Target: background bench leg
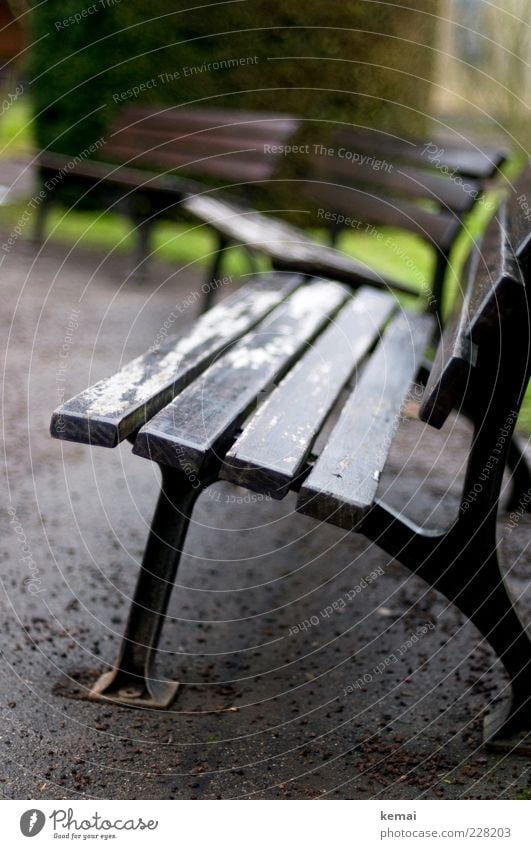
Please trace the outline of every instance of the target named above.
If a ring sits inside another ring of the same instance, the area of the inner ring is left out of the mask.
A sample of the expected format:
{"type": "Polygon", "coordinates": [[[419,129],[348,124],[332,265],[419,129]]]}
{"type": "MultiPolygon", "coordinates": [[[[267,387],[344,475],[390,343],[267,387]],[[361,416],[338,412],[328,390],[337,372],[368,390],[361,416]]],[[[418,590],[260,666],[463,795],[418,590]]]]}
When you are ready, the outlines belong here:
{"type": "Polygon", "coordinates": [[[34,225],[32,235],[32,239],[39,244],[43,244],[45,237],[45,228],[47,216],[53,202],[50,190],[41,201],[36,208],[34,225]]]}
{"type": "Polygon", "coordinates": [[[343,229],[342,225],[334,222],[328,229],[328,242],[330,247],[334,248],[338,247],[339,238],[343,229]]]}
{"type": "Polygon", "coordinates": [[[250,272],[253,274],[258,274],[260,270],[260,267],[255,254],[252,249],[246,248],[245,252],[250,272]]]}
{"type": "Polygon", "coordinates": [[[218,237],[218,246],[209,272],[203,284],[202,290],[204,294],[202,299],[200,312],[201,314],[208,310],[212,306],[216,289],[215,282],[218,278],[222,267],[223,257],[230,240],[220,235],[218,237]]]}
{"type": "Polygon", "coordinates": [[[187,479],[175,469],[161,465],[162,487],[152,524],[124,635],[116,664],[113,670],[102,675],[95,684],[90,694],[91,699],[109,701],[123,705],[142,706],[153,708],[167,708],[175,697],[179,685],[175,682],[157,679],[153,672],[155,654],[194,504],[201,491],[200,487],[193,489],[187,479]]]}
{"type": "Polygon", "coordinates": [[[135,229],[134,271],[133,274],[134,279],[140,282],[146,279],[148,271],[148,259],[150,251],[150,242],[152,223],[151,219],[135,219],[134,217],[133,221],[135,229]]]}
{"type": "Polygon", "coordinates": [[[437,249],[436,253],[435,266],[432,281],[432,286],[428,311],[435,316],[438,326],[436,330],[436,339],[440,336],[443,323],[442,311],[443,305],[442,301],[443,299],[445,280],[449,264],[449,252],[437,249]]]}

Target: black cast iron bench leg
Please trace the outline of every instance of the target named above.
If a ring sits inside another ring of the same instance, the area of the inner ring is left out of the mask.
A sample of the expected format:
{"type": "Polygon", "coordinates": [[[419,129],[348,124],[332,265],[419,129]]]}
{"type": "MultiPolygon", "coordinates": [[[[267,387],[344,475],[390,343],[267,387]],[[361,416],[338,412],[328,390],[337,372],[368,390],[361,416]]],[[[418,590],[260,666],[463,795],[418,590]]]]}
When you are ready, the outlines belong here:
{"type": "Polygon", "coordinates": [[[484,355],[487,372],[496,373],[492,365],[504,360],[513,364],[510,379],[498,382],[492,394],[484,393],[481,364],[463,409],[473,411],[475,428],[458,517],[447,531],[429,531],[421,528],[381,503],[376,503],[363,521],[361,529],[369,538],[447,597],[472,621],[503,663],[510,678],[511,694],[506,703],[485,718],[484,739],[488,746],[499,751],[518,751],[524,754],[531,754],[531,638],[521,622],[505,585],[499,564],[496,522],[500,489],[513,438],[522,387],[526,386],[528,363],[518,355],[519,334],[515,333],[512,338],[505,338],[499,350],[492,346],[484,355]]]}
{"type": "Polygon", "coordinates": [[[50,210],[55,200],[53,189],[46,189],[44,179],[41,183],[41,189],[45,192],[45,196],[40,201],[36,209],[32,238],[36,243],[41,244],[44,242],[45,238],[46,221],[50,210]]]}
{"type": "MultiPolygon", "coordinates": [[[[218,243],[211,266],[203,282],[202,287],[203,296],[201,300],[200,309],[200,314],[202,314],[212,307],[219,283],[218,283],[222,268],[224,258],[227,250],[231,243],[230,239],[218,234],[218,243]]],[[[254,274],[259,274],[259,265],[256,260],[253,250],[242,245],[245,252],[249,268],[249,273],[254,274]]]]}
{"type": "Polygon", "coordinates": [[[524,754],[531,754],[531,641],[516,612],[500,571],[494,533],[495,511],[487,522],[487,527],[477,532],[483,537],[481,546],[467,521],[459,521],[447,532],[427,532],[382,503],[375,504],[363,523],[362,532],[400,562],[442,593],[470,619],[493,648],[508,672],[511,689],[510,698],[486,716],[484,724],[484,740],[489,747],[501,751],[518,751],[524,754]],[[491,544],[486,542],[492,536],[491,544]]]}
{"type": "Polygon", "coordinates": [[[103,674],[96,682],[90,694],[91,699],[108,701],[124,705],[157,708],[167,708],[175,697],[179,686],[177,682],[158,679],[154,673],[154,658],[183,547],[189,522],[195,502],[203,488],[200,484],[195,489],[185,476],[176,469],[161,465],[162,481],[160,494],[153,520],[124,635],[115,666],[112,671],[103,674]]]}
{"type": "Polygon", "coordinates": [[[134,228],[135,242],[133,257],[133,278],[139,282],[143,282],[147,279],[150,250],[151,236],[153,224],[153,217],[144,217],[132,215],[131,220],[134,228]]]}
{"type": "Polygon", "coordinates": [[[203,296],[200,307],[200,313],[206,312],[213,304],[216,288],[215,284],[220,274],[221,269],[225,252],[231,240],[218,233],[218,243],[210,269],[202,285],[203,296]]]}

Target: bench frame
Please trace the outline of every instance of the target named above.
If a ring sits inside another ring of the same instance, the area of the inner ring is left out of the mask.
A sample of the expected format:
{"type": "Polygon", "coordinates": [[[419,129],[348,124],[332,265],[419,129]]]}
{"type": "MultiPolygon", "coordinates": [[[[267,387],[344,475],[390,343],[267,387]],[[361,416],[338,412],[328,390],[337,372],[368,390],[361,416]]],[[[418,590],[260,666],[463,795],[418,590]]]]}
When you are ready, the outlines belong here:
{"type": "MultiPolygon", "coordinates": [[[[369,513],[353,531],[364,535],[450,600],[472,621],[503,662],[512,683],[511,696],[500,708],[487,716],[485,723],[485,741],[498,750],[515,749],[519,744],[514,735],[528,732],[531,710],[531,642],[515,611],[500,570],[496,542],[496,519],[503,476],[522,394],[530,375],[530,360],[521,358],[520,339],[529,337],[529,314],[522,309],[519,320],[522,337],[512,332],[501,336],[499,349],[485,352],[476,367],[467,398],[474,412],[475,430],[462,493],[472,492],[485,469],[502,430],[507,432],[494,469],[469,510],[461,511],[455,522],[446,529],[423,529],[381,501],[376,501],[369,513]],[[498,385],[486,404],[481,385],[496,363],[503,369],[510,365],[511,380],[498,385]]],[[[179,683],[158,678],[154,670],[156,649],[194,505],[203,490],[219,479],[217,473],[202,479],[199,486],[193,486],[185,475],[175,468],[159,464],[162,477],[161,489],[117,662],[113,670],[102,675],[92,689],[90,697],[125,705],[168,709],[176,695],[179,683]]],[[[530,753],[531,743],[523,749],[530,753]]]]}
{"type": "MultiPolygon", "coordinates": [[[[489,263],[479,283],[488,305],[467,303],[458,312],[457,334],[445,331],[452,345],[431,370],[420,417],[440,428],[457,397],[462,410],[475,426],[470,448],[459,515],[447,528],[422,528],[378,498],[352,522],[348,514],[339,520],[330,515],[326,502],[316,506],[301,497],[298,506],[299,511],[366,536],[444,595],[468,617],[493,648],[508,673],[510,682],[506,702],[485,718],[484,741],[495,750],[531,753],[531,637],[519,618],[506,587],[500,565],[496,537],[496,523],[505,466],[515,464],[519,485],[527,474],[512,440],[520,406],[531,375],[531,320],[527,288],[531,282],[528,234],[524,233],[523,248],[507,254],[505,236],[506,213],[493,220],[503,238],[500,258],[492,257],[492,245],[486,244],[486,254],[496,276],[492,289],[489,263]],[[488,344],[474,342],[485,328],[491,327],[488,344]],[[504,293],[503,321],[497,318],[498,297],[504,293]],[[455,398],[444,397],[444,385],[439,382],[443,375],[455,398]],[[469,311],[484,324],[468,324],[469,311]],[[452,389],[455,362],[461,367],[452,389]]],[[[157,646],[194,504],[203,490],[220,478],[222,458],[209,464],[205,473],[191,479],[175,460],[173,467],[159,461],[162,477],[161,490],[118,658],[113,670],[102,675],[91,690],[90,698],[139,707],[168,708],[177,693],[178,683],[157,678],[154,667],[157,646]]],[[[312,470],[311,458],[302,474],[295,478],[290,488],[300,491],[312,470]]],[[[469,263],[469,280],[476,286],[477,250],[469,263]]],[[[127,437],[135,444],[139,428],[127,437]]]]}
{"type": "MultiPolygon", "coordinates": [[[[503,431],[505,435],[494,467],[470,509],[462,510],[450,528],[423,529],[381,501],[377,501],[353,532],[361,533],[448,598],[470,619],[504,664],[510,679],[510,697],[485,719],[485,740],[493,749],[531,752],[531,745],[520,741],[519,736],[528,737],[531,699],[531,642],[516,613],[501,572],[496,543],[496,520],[504,470],[523,392],[530,375],[530,360],[521,358],[521,340],[529,338],[529,316],[525,308],[519,311],[517,334],[513,329],[501,336],[499,348],[484,351],[474,370],[467,398],[474,415],[474,433],[463,490],[463,498],[472,491],[484,472],[503,431]],[[495,366],[507,370],[511,380],[497,386],[488,400],[480,389],[495,366]]],[[[192,485],[186,476],[176,468],[159,464],[162,476],[161,490],[119,655],[114,669],[100,677],[91,691],[90,698],[139,707],[168,708],[177,694],[179,683],[158,678],[154,669],[157,645],[195,502],[203,490],[219,479],[217,472],[201,480],[200,486],[192,485]]]]}

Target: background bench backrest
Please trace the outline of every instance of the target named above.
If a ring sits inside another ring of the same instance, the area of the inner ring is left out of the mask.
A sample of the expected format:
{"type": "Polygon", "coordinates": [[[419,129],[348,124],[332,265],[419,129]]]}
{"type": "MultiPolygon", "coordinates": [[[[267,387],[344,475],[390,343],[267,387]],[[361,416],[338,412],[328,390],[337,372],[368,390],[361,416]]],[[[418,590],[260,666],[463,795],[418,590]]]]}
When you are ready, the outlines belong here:
{"type": "Polygon", "coordinates": [[[444,147],[431,142],[400,138],[375,131],[341,129],[332,136],[329,143],[313,156],[306,193],[325,207],[375,225],[396,226],[413,232],[445,251],[449,249],[459,229],[462,216],[471,209],[481,192],[486,180],[494,176],[506,157],[504,150],[493,148],[478,150],[471,145],[444,143],[444,147]]]}
{"type": "Polygon", "coordinates": [[[442,172],[445,167],[463,176],[481,181],[489,179],[495,175],[508,156],[506,151],[500,147],[477,147],[465,139],[459,141],[422,139],[414,137],[403,137],[373,130],[341,128],[332,137],[332,144],[336,147],[343,146],[348,149],[395,162],[413,165],[422,168],[436,168],[442,172]]]}
{"type": "MultiPolygon", "coordinates": [[[[421,419],[440,428],[453,408],[459,408],[472,381],[480,347],[487,346],[495,350],[500,344],[502,330],[507,333],[513,321],[516,332],[527,309],[526,279],[529,282],[529,258],[531,219],[522,200],[530,183],[530,170],[528,168],[503,200],[487,227],[483,239],[475,245],[465,268],[462,292],[452,318],[442,337],[426,388],[420,412],[421,419]]],[[[490,390],[486,385],[485,394],[490,390]]]]}
{"type": "Polygon", "coordinates": [[[105,149],[105,158],[133,165],[143,165],[167,171],[177,170],[181,173],[198,175],[215,179],[229,179],[237,182],[269,179],[282,152],[277,148],[285,143],[299,127],[299,120],[291,116],[226,110],[129,106],[120,111],[112,127],[105,149]]]}

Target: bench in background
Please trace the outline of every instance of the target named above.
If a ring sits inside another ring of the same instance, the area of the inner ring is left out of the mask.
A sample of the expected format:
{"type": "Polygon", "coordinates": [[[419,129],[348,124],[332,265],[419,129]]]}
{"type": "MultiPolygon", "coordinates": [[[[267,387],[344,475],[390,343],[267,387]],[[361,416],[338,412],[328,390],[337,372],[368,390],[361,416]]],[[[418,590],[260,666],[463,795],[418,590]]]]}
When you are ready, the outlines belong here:
{"type": "MultiPolygon", "coordinates": [[[[506,158],[505,151],[495,148],[475,149],[471,144],[449,144],[443,149],[431,143],[391,136],[374,131],[342,130],[334,133],[326,144],[307,144],[306,167],[293,183],[293,189],[302,192],[322,205],[308,225],[329,227],[331,245],[337,252],[315,249],[309,254],[306,246],[310,238],[280,222],[270,223],[271,219],[235,203],[227,196],[208,188],[199,195],[190,193],[183,203],[189,212],[213,229],[220,242],[218,274],[224,249],[230,244],[268,255],[274,267],[334,276],[333,264],[341,266],[338,235],[349,228],[342,221],[355,222],[357,230],[391,227],[403,229],[419,236],[434,249],[434,271],[423,292],[429,311],[437,317],[440,329],[442,322],[443,288],[452,249],[463,226],[463,218],[476,204],[483,201],[485,188],[492,184],[506,158]]],[[[390,286],[400,291],[400,286],[392,275],[382,275],[390,286]]],[[[208,296],[204,306],[211,304],[208,296]]]]}
{"type": "MultiPolygon", "coordinates": [[[[291,116],[200,108],[128,106],[120,110],[100,154],[107,162],[80,161],[71,169],[71,157],[43,151],[38,160],[41,180],[49,185],[58,177],[55,190],[49,190],[37,209],[36,237],[42,240],[46,213],[68,178],[86,183],[88,193],[96,188],[108,207],[125,213],[134,224],[136,234],[135,275],[144,276],[153,225],[162,218],[175,218],[185,211],[211,227],[218,240],[206,281],[204,309],[211,304],[213,292],[208,284],[220,275],[226,248],[236,244],[246,248],[251,259],[256,250],[273,260],[273,266],[334,276],[334,267],[350,264],[328,250],[317,251],[313,241],[313,262],[309,262],[308,247],[312,239],[286,226],[279,238],[281,222],[274,227],[270,218],[255,215],[255,228],[250,226],[254,193],[266,182],[273,179],[281,152],[301,127],[301,120],[291,116]],[[299,246],[295,252],[287,247],[288,241],[299,246]]],[[[342,129],[336,132],[325,145],[329,153],[307,156],[306,172],[293,185],[321,204],[330,218],[332,246],[337,245],[341,217],[379,226],[394,226],[416,233],[434,248],[436,260],[428,291],[431,311],[440,318],[443,284],[452,248],[461,229],[464,217],[506,159],[505,151],[495,148],[477,149],[466,143],[447,143],[433,152],[434,144],[372,131],[342,129]],[[455,178],[441,171],[451,168],[455,178]],[[339,155],[340,150],[350,154],[350,159],[339,155]],[[374,168],[377,159],[386,167],[374,168]]],[[[314,226],[325,223],[316,217],[314,226]]]]}
{"type": "MultiPolygon", "coordinates": [[[[47,214],[52,204],[61,198],[61,189],[71,180],[87,185],[87,193],[96,188],[107,207],[123,213],[133,222],[137,236],[135,267],[137,276],[143,275],[149,250],[150,232],[155,222],[165,217],[175,218],[179,213],[179,202],[185,194],[194,190],[194,183],[187,177],[199,178],[203,184],[230,185],[251,202],[254,189],[271,178],[278,164],[279,149],[298,129],[301,121],[293,116],[207,108],[129,106],[121,109],[110,128],[104,146],[98,150],[98,162],[43,150],[36,161],[42,186],[51,186],[37,209],[35,238],[42,241],[47,214]]],[[[219,263],[216,255],[210,277],[215,277],[219,263]]]]}
{"type": "Polygon", "coordinates": [[[345,218],[366,224],[404,229],[421,237],[434,251],[434,268],[430,285],[432,302],[439,316],[444,282],[452,249],[463,225],[463,218],[483,196],[483,192],[493,181],[508,156],[504,150],[494,147],[476,147],[464,139],[458,143],[444,140],[439,142],[402,137],[383,132],[342,127],[312,155],[305,191],[329,217],[324,222],[328,227],[332,244],[337,245],[340,234],[348,229],[342,222],[345,218]]]}

